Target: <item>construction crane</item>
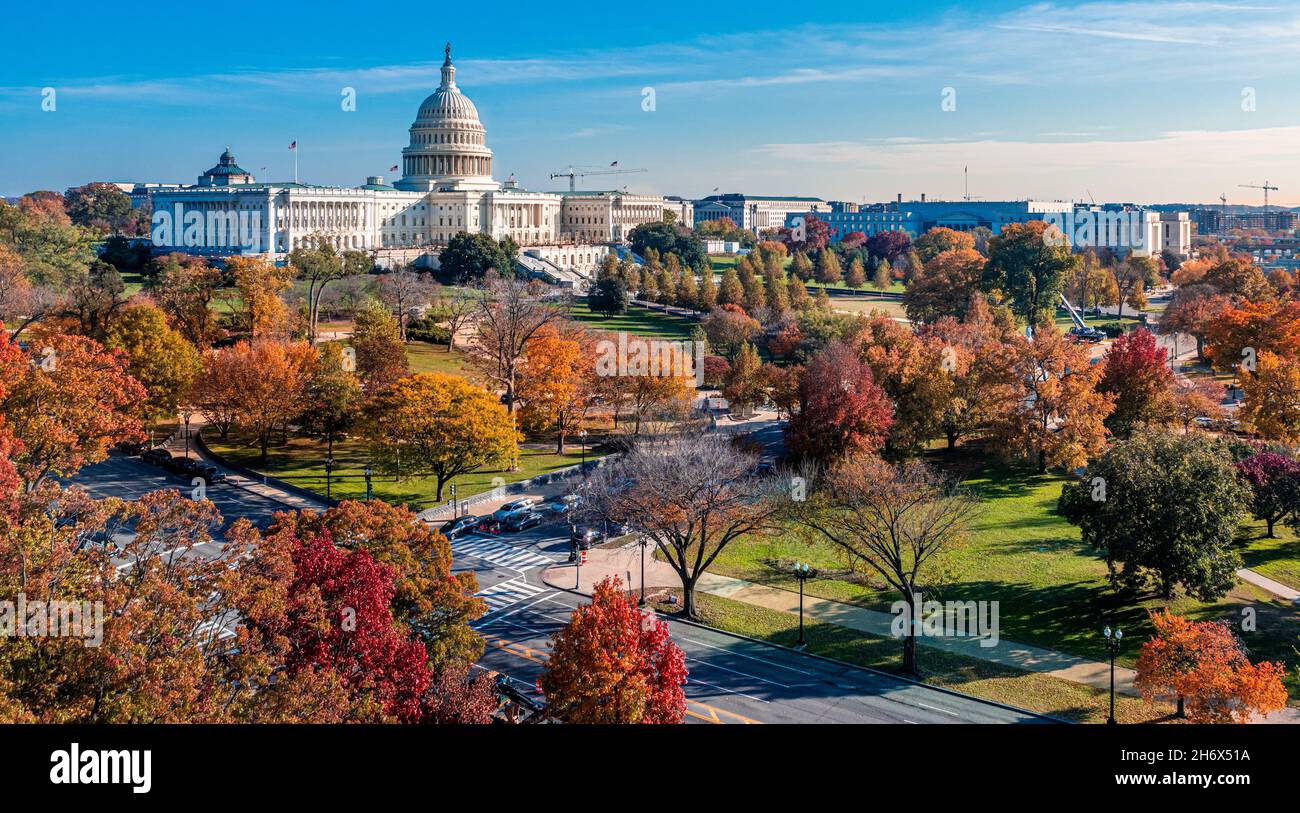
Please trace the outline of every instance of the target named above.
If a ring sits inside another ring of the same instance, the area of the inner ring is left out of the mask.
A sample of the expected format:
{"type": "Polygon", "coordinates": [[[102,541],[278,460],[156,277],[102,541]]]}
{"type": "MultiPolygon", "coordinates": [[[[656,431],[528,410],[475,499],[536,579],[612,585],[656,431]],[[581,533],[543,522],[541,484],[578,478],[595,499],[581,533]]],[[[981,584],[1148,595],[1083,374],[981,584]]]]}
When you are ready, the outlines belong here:
{"type": "Polygon", "coordinates": [[[1269,208],[1268,197],[1269,190],[1278,191],[1279,188],[1275,186],[1270,186],[1268,181],[1266,180],[1262,186],[1258,185],[1243,184],[1239,184],[1240,187],[1247,188],[1262,189],[1264,192],[1264,208],[1266,214],[1269,208]]]}
{"type": "Polygon", "coordinates": [[[1221,228],[1225,233],[1227,229],[1227,219],[1226,208],[1227,200],[1226,193],[1222,193],[1219,197],[1221,204],[1221,228]]]}
{"type": "MultiPolygon", "coordinates": [[[[569,178],[569,192],[576,192],[576,179],[580,177],[602,175],[616,175],[648,172],[646,168],[632,168],[628,169],[620,168],[599,169],[595,168],[577,167],[571,165],[564,171],[550,174],[551,179],[566,177],[569,178]]],[[[618,167],[618,162],[614,162],[610,167],[618,167]]]]}

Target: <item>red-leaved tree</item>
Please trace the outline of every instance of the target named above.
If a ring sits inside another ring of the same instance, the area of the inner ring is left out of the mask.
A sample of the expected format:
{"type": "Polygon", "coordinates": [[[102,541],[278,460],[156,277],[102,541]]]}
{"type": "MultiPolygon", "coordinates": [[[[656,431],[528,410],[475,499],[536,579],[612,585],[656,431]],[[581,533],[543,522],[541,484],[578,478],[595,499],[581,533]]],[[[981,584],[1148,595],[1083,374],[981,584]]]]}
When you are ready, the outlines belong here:
{"type": "Polygon", "coordinates": [[[612,576],[597,584],[590,603],[576,608],[569,623],[554,636],[551,656],[540,682],[549,714],[565,722],[592,724],[680,724],[687,706],[682,688],[687,676],[684,653],[670,640],[667,624],[648,613],[643,614],[623,592],[621,580],[612,576]]]}
{"type": "Polygon", "coordinates": [[[1104,371],[1097,387],[1102,393],[1112,393],[1116,396],[1114,409],[1105,421],[1106,427],[1116,436],[1126,436],[1143,423],[1164,423],[1174,417],[1173,372],[1167,367],[1167,349],[1157,345],[1154,334],[1142,328],[1131,333],[1118,337],[1107,351],[1104,360],[1104,371]]]}
{"type": "Polygon", "coordinates": [[[859,452],[874,452],[881,448],[889,434],[893,421],[894,406],[882,389],[874,383],[871,369],[851,347],[839,342],[832,342],[809,361],[800,374],[797,392],[798,408],[791,416],[786,429],[786,439],[791,452],[797,457],[827,464],[859,452]]]}

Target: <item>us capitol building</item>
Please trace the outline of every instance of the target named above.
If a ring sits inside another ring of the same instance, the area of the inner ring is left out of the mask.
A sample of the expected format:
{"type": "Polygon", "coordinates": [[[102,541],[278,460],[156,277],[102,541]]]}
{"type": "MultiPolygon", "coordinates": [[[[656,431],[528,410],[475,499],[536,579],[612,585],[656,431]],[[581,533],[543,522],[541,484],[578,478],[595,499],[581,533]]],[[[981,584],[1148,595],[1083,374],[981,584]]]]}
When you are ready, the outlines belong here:
{"type": "Polygon", "coordinates": [[[492,179],[492,155],[475,104],[459,90],[448,44],[438,89],[423,101],[410,128],[409,145],[402,150],[402,178],[389,186],[380,175],[357,187],[320,186],[298,183],[258,183],[251,173],[239,167],[228,147],[217,164],[198,178],[197,186],[152,186],[148,191],[154,213],[156,249],[210,255],[257,254],[280,259],[315,235],[323,235],[338,248],[370,251],[380,260],[410,261],[436,253],[458,232],[482,232],[496,239],[511,237],[530,255],[561,268],[585,273],[595,269],[608,252],[608,244],[622,241],[637,224],[660,220],[671,210],[680,224],[692,225],[693,213],[690,202],[622,192],[534,192],[520,188],[512,177],[503,183],[492,179]],[[176,218],[174,233],[159,241],[159,212],[176,218]],[[201,240],[196,227],[188,231],[182,226],[203,224],[201,240]]]}

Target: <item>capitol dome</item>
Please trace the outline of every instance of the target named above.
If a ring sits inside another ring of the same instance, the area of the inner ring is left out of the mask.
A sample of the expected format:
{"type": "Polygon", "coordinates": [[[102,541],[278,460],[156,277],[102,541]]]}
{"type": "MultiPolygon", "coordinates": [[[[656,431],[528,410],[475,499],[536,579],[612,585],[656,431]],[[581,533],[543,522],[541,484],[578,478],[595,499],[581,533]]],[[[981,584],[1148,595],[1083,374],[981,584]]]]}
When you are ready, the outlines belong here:
{"type": "Polygon", "coordinates": [[[485,132],[473,102],[460,91],[455,82],[456,69],[452,62],[448,43],[441,72],[441,83],[437,90],[424,100],[410,129],[410,143],[403,151],[403,178],[394,185],[399,189],[414,191],[462,188],[497,187],[491,176],[492,151],[485,145],[485,132]]]}

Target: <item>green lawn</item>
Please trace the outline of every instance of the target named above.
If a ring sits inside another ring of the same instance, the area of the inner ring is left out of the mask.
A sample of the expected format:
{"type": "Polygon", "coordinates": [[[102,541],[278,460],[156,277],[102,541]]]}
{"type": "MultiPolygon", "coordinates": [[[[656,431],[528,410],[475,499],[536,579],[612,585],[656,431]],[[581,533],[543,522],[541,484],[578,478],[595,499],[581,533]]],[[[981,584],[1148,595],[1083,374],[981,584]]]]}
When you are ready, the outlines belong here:
{"type": "Polygon", "coordinates": [[[412,373],[439,372],[474,379],[477,375],[476,371],[470,366],[468,356],[459,348],[449,352],[446,346],[417,341],[412,341],[406,345],[406,354],[412,373]]]}
{"type": "MultiPolygon", "coordinates": [[[[204,433],[204,440],[213,451],[232,461],[321,494],[325,493],[325,445],[313,439],[290,435],[288,443],[271,447],[265,467],[259,464],[259,451],[248,439],[232,434],[228,441],[222,442],[212,433],[204,433]]],[[[580,450],[563,456],[531,449],[521,449],[519,471],[482,470],[454,478],[459,499],[495,488],[501,482],[510,483],[580,463],[580,450]]],[[[365,444],[357,439],[334,444],[334,455],[337,465],[331,477],[331,496],[337,499],[365,497],[364,469],[368,458],[365,444]]],[[[421,509],[437,504],[435,479],[430,476],[399,480],[375,475],[372,480],[373,496],[391,503],[412,504],[421,509]]],[[[443,501],[450,498],[449,492],[444,492],[443,501]]]]}
{"type": "Polygon", "coordinates": [[[876,298],[857,298],[831,297],[830,304],[833,310],[864,314],[869,316],[876,313],[882,313],[891,317],[906,318],[906,311],[901,301],[876,298]]]}
{"type": "MultiPolygon", "coordinates": [[[[966,467],[965,483],[983,497],[983,510],[972,526],[966,543],[935,562],[926,592],[938,600],[999,601],[1001,635],[1004,639],[1047,647],[1098,660],[1106,658],[1100,627],[1120,625],[1134,645],[1125,647],[1118,660],[1127,665],[1135,664],[1138,644],[1152,633],[1148,612],[1166,605],[1156,597],[1126,603],[1110,589],[1104,559],[1081,543],[1079,531],[1056,514],[1055,507],[1065,477],[996,464],[982,464],[959,451],[957,455],[934,454],[934,461],[952,460],[952,468],[966,467]]],[[[739,540],[723,552],[712,571],[791,590],[799,589],[789,572],[796,561],[808,562],[821,574],[806,584],[808,594],[887,610],[895,597],[878,575],[851,571],[838,551],[825,541],[804,538],[793,530],[774,538],[739,540]]],[[[1258,615],[1257,631],[1241,633],[1253,656],[1280,659],[1289,665],[1288,689],[1300,698],[1300,685],[1294,668],[1300,660],[1294,648],[1300,635],[1300,609],[1242,583],[1221,601],[1204,603],[1185,597],[1174,600],[1171,610],[1202,620],[1225,618],[1240,623],[1244,607],[1251,606],[1258,615]]],[[[1283,582],[1300,574],[1300,546],[1289,532],[1280,540],[1258,540],[1262,527],[1244,527],[1240,542],[1248,565],[1261,563],[1261,571],[1283,582]]]]}
{"type": "MultiPolygon", "coordinates": [[[[952,654],[920,645],[916,654],[923,682],[1079,723],[1104,723],[1108,712],[1108,693],[1073,682],[952,654]]],[[[784,646],[793,646],[798,640],[798,616],[703,593],[696,596],[704,624],[784,646]]],[[[837,625],[813,621],[805,623],[807,651],[846,662],[886,671],[898,671],[901,665],[901,643],[892,639],[868,635],[837,625]]],[[[1163,705],[1150,705],[1138,699],[1118,695],[1115,714],[1122,724],[1155,721],[1169,714],[1173,709],[1163,705]]],[[[655,605],[658,611],[669,615],[681,607],[660,602],[655,605]]]]}
{"type": "Polygon", "coordinates": [[[615,332],[624,332],[650,338],[656,338],[676,341],[689,340],[696,322],[685,318],[630,305],[627,312],[621,315],[609,317],[592,312],[584,299],[578,299],[573,304],[569,314],[572,319],[585,324],[594,329],[615,332]]]}

